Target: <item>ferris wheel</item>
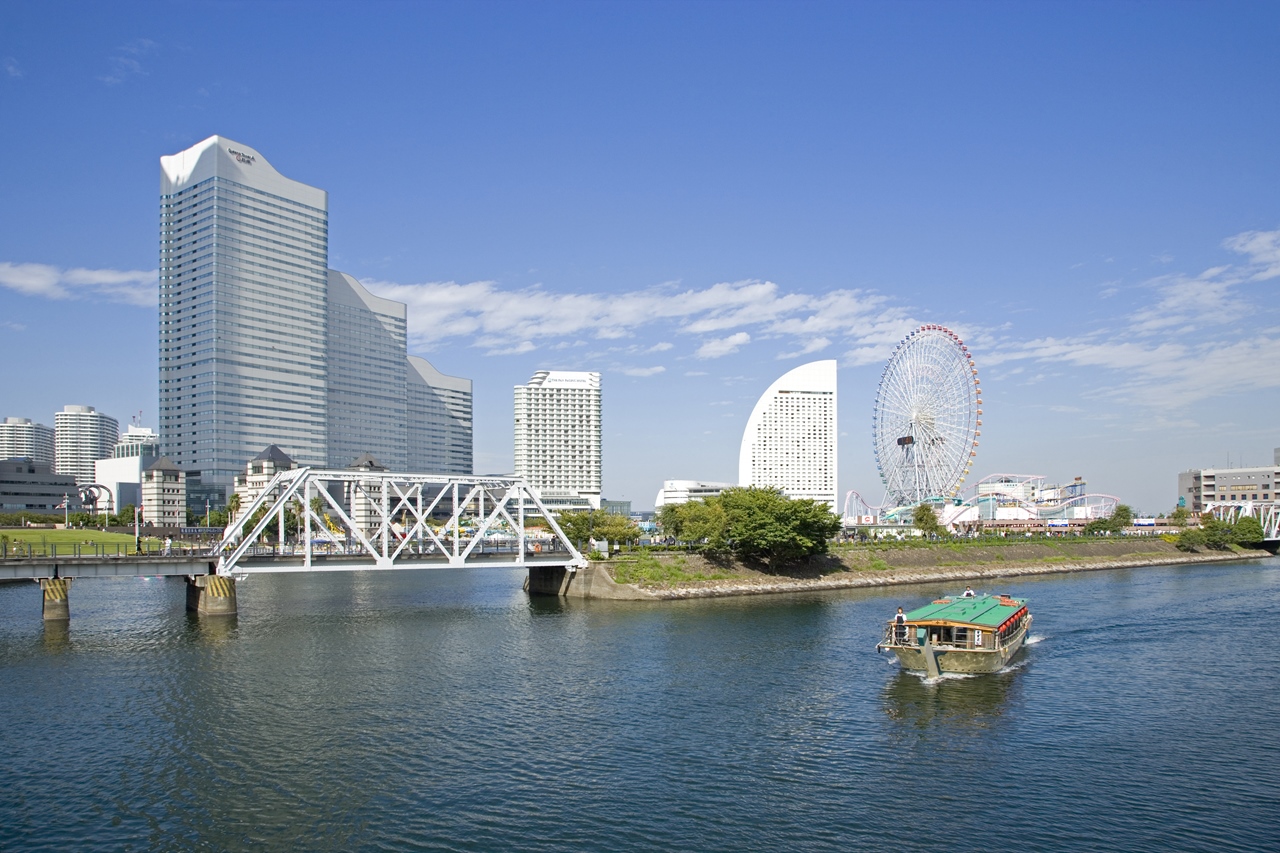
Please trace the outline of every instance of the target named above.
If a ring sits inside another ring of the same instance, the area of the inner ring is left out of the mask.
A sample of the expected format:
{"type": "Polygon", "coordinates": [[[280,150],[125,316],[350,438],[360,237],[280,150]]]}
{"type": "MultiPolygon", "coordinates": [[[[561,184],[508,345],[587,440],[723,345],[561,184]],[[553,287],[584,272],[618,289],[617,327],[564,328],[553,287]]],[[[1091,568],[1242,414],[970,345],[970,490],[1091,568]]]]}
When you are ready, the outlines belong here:
{"type": "Polygon", "coordinates": [[[887,505],[911,506],[931,497],[954,497],[968,474],[979,442],[982,410],[981,389],[977,370],[967,347],[956,334],[941,325],[927,324],[918,328],[901,341],[886,364],[877,393],[873,419],[873,440],[877,466],[887,491],[887,505]]]}

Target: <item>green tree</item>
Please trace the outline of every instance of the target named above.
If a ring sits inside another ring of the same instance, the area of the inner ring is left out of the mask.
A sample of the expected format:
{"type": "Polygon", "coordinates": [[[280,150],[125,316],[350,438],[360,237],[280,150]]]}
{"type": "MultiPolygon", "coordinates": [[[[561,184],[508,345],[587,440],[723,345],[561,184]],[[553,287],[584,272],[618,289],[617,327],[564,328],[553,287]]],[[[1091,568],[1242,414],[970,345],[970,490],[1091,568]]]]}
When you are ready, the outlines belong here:
{"type": "Polygon", "coordinates": [[[840,529],[842,521],[824,504],[809,499],[791,500],[776,489],[756,487],[738,487],[725,490],[714,502],[722,506],[727,526],[727,537],[730,548],[741,558],[764,560],[774,570],[804,557],[826,553],[829,541],[840,529]]]}
{"type": "Polygon", "coordinates": [[[1232,532],[1234,541],[1241,544],[1261,544],[1265,537],[1261,522],[1255,517],[1246,515],[1241,517],[1234,523],[1232,532]]]}
{"type": "Polygon", "coordinates": [[[595,520],[593,511],[564,511],[557,514],[557,523],[568,539],[580,550],[584,548],[588,540],[594,536],[595,520]]]}
{"type": "Polygon", "coordinates": [[[1190,521],[1190,513],[1186,506],[1177,506],[1169,516],[1169,522],[1174,526],[1180,528],[1185,528],[1190,521]]]}
{"type": "Polygon", "coordinates": [[[939,522],[937,514],[931,503],[923,502],[913,509],[913,526],[920,531],[923,535],[928,537],[944,535],[946,531],[939,522]]]}
{"type": "Polygon", "coordinates": [[[596,537],[606,540],[611,545],[616,544],[631,544],[639,539],[639,528],[626,516],[609,513],[600,509],[594,523],[596,537]]]}
{"type": "Polygon", "coordinates": [[[1197,528],[1188,528],[1181,531],[1178,535],[1175,543],[1175,547],[1182,551],[1193,552],[1207,545],[1207,541],[1204,530],[1197,528]]]}
{"type": "Polygon", "coordinates": [[[233,493],[227,501],[227,510],[231,519],[234,520],[239,513],[241,506],[241,497],[239,493],[233,493]]]}
{"type": "Polygon", "coordinates": [[[657,520],[665,535],[679,541],[684,541],[684,504],[667,504],[658,509],[657,520]]]}
{"type": "Polygon", "coordinates": [[[136,509],[133,504],[126,504],[121,509],[117,517],[119,524],[123,526],[130,526],[134,524],[136,509]]]}
{"type": "Polygon", "coordinates": [[[1131,507],[1125,504],[1118,504],[1109,519],[1111,523],[1109,529],[1113,532],[1117,533],[1132,525],[1133,519],[1133,512],[1131,507]]]}
{"type": "Polygon", "coordinates": [[[1215,550],[1226,550],[1234,537],[1234,531],[1232,525],[1220,520],[1210,514],[1202,518],[1201,528],[1204,535],[1206,547],[1215,550]]]}

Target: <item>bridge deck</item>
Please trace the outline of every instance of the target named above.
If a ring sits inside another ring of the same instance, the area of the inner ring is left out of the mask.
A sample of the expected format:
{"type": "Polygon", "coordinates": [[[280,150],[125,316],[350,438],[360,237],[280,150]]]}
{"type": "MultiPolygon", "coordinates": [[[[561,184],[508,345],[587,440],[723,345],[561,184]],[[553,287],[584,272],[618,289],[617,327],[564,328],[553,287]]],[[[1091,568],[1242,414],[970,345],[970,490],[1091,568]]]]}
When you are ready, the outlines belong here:
{"type": "MultiPolygon", "coordinates": [[[[218,563],[216,557],[205,554],[188,556],[48,557],[0,561],[0,580],[43,579],[51,578],[148,577],[215,574],[218,563]]],[[[267,554],[245,557],[237,564],[237,572],[245,574],[288,573],[319,571],[372,571],[453,568],[447,556],[438,553],[405,555],[388,566],[376,566],[367,554],[313,555],[309,566],[301,555],[281,555],[267,554]]],[[[563,566],[571,563],[572,555],[553,552],[548,554],[526,554],[522,562],[512,553],[471,554],[464,567],[489,568],[515,568],[535,566],[563,566]]]]}

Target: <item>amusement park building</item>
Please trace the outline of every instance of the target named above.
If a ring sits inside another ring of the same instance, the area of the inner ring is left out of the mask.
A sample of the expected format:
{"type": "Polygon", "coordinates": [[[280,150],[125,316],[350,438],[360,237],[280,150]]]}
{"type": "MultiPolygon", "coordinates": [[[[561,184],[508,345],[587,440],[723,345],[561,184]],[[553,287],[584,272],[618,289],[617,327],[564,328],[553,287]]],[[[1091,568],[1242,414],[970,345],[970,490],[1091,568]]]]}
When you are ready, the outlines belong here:
{"type": "Polygon", "coordinates": [[[837,373],[835,360],[823,360],[802,365],[786,373],[773,383],[758,400],[747,423],[740,448],[739,485],[774,487],[793,499],[811,499],[827,503],[834,513],[837,508],[836,480],[837,460],[837,373]]]}

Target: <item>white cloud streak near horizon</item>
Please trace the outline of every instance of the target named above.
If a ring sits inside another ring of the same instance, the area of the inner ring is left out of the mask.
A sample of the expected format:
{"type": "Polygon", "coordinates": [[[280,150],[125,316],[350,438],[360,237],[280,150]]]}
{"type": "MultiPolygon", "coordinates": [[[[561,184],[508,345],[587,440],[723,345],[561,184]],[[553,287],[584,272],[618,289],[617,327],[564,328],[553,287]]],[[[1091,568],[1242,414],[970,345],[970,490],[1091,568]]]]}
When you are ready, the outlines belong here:
{"type": "MultiPolygon", "coordinates": [[[[536,286],[512,290],[492,281],[402,284],[365,278],[362,283],[377,295],[407,304],[411,350],[427,351],[460,341],[491,355],[520,355],[544,348],[557,349],[591,340],[621,341],[651,334],[659,341],[635,340],[619,349],[639,356],[672,353],[669,358],[719,359],[749,347],[774,346],[777,358],[798,358],[840,345],[844,367],[860,367],[884,362],[902,337],[918,324],[909,308],[871,290],[839,289],[816,294],[784,290],[771,281],[751,280],[719,283],[700,289],[670,283],[627,292],[562,293],[536,286]],[[668,338],[672,334],[689,339],[689,355],[680,356],[668,338]]],[[[1153,408],[1174,409],[1223,393],[1280,388],[1280,327],[1266,327],[1266,315],[1274,312],[1274,287],[1263,284],[1280,277],[1280,229],[1244,232],[1222,241],[1222,247],[1245,258],[1240,263],[1215,266],[1197,275],[1166,274],[1129,287],[1140,303],[1130,314],[1115,316],[1110,327],[1073,335],[1019,338],[1014,326],[968,327],[962,335],[981,353],[982,368],[1026,362],[1114,372],[1094,395],[1121,396],[1153,408]]],[[[158,272],[55,267],[47,264],[0,262],[0,286],[28,296],[52,299],[98,299],[155,308],[158,272]]],[[[660,376],[668,367],[650,363],[616,366],[617,371],[633,377],[660,376]]]]}
{"type": "Polygon", "coordinates": [[[127,271],[81,268],[63,269],[48,264],[0,262],[0,286],[28,295],[58,300],[97,297],[113,302],[120,302],[141,307],[156,307],[158,295],[158,271],[127,271]]]}

